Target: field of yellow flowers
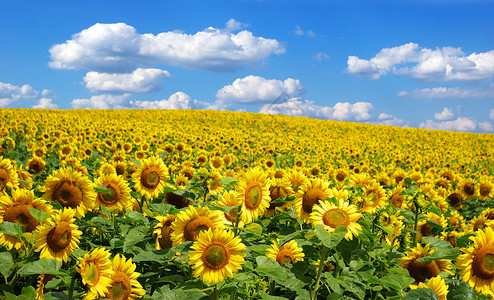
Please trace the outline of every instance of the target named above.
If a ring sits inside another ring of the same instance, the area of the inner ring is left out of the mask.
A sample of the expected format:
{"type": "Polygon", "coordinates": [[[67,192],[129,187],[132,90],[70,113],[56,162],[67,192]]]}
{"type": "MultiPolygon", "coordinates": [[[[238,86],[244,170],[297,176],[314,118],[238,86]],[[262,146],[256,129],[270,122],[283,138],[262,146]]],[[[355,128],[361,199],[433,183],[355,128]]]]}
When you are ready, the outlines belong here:
{"type": "Polygon", "coordinates": [[[494,135],[425,130],[251,113],[189,110],[53,110],[0,109],[0,298],[11,299],[268,299],[494,299],[494,135]]]}

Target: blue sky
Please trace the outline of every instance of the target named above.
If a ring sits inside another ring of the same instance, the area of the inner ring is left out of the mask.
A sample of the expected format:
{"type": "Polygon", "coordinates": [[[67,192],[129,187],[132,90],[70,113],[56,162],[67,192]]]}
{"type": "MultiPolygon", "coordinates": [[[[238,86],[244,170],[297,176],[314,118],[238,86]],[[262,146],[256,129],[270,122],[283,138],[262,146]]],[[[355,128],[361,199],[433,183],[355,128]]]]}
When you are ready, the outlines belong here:
{"type": "Polygon", "coordinates": [[[254,1],[244,0],[210,1],[82,1],[73,6],[71,1],[38,1],[2,0],[0,4],[0,107],[19,108],[103,108],[107,109],[150,108],[213,109],[273,113],[328,119],[424,128],[493,133],[494,125],[494,1],[483,0],[457,1],[436,0],[350,1],[254,1]]]}

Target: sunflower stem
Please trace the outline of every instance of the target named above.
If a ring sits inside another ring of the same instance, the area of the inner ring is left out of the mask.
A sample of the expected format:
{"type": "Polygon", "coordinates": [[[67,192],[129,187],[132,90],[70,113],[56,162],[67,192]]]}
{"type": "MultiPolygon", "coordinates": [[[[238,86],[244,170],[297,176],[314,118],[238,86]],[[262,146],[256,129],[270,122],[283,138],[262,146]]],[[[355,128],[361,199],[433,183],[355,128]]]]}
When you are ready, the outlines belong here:
{"type": "Polygon", "coordinates": [[[215,284],[214,287],[214,289],[210,296],[211,299],[213,300],[217,300],[219,297],[218,293],[217,284],[215,284]]]}
{"type": "Polygon", "coordinates": [[[417,203],[415,203],[414,208],[415,217],[414,222],[414,229],[412,243],[413,247],[415,246],[416,236],[417,229],[418,225],[419,207],[418,207],[417,203]]]}
{"type": "Polygon", "coordinates": [[[240,220],[240,216],[241,212],[240,211],[240,207],[237,207],[236,217],[235,221],[234,232],[234,236],[237,236],[238,234],[238,228],[240,220]]]}
{"type": "Polygon", "coordinates": [[[320,261],[317,275],[313,292],[312,291],[311,299],[314,300],[317,298],[317,292],[319,288],[321,275],[322,275],[323,268],[327,253],[329,249],[325,246],[323,244],[323,247],[320,252],[320,261]]]}
{"type": "Polygon", "coordinates": [[[75,274],[72,277],[69,288],[68,293],[68,298],[66,299],[70,300],[73,300],[73,296],[75,284],[76,278],[77,278],[75,274]]]}

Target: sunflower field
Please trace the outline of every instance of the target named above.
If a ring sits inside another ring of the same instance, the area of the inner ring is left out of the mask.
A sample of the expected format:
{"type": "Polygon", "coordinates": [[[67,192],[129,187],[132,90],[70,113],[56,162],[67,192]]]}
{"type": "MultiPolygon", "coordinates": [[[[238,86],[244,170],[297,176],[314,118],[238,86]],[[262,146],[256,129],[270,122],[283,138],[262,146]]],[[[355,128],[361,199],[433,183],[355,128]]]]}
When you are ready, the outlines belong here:
{"type": "Polygon", "coordinates": [[[0,109],[0,299],[9,299],[230,299],[494,299],[494,135],[440,131],[239,112],[188,110],[65,110],[0,109]]]}

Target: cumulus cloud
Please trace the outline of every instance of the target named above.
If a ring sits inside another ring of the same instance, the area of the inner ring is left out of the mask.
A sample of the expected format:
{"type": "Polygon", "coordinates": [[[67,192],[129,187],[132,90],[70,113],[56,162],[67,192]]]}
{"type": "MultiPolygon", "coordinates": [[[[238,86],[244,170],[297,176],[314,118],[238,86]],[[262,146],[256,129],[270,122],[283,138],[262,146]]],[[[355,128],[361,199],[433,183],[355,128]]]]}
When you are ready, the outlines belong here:
{"type": "Polygon", "coordinates": [[[51,59],[49,66],[56,69],[87,69],[102,72],[117,72],[122,73],[129,72],[141,66],[151,66],[156,64],[179,65],[195,69],[202,69],[216,71],[236,71],[247,65],[257,64],[272,54],[280,54],[285,52],[284,48],[277,40],[254,36],[252,32],[243,30],[235,34],[230,31],[239,28],[243,25],[231,19],[227,24],[227,30],[210,27],[194,34],[187,34],[175,31],[162,32],[156,35],[149,33],[141,34],[133,27],[124,23],[102,24],[98,23],[73,35],[71,40],[52,46],[50,50],[51,59]]]}
{"type": "Polygon", "coordinates": [[[494,84],[490,84],[489,87],[472,89],[473,88],[462,88],[458,87],[452,88],[441,87],[418,89],[414,90],[410,92],[402,91],[397,94],[398,97],[417,98],[494,98],[494,84]]]}
{"type": "Polygon", "coordinates": [[[485,132],[493,132],[494,130],[494,129],[493,125],[489,122],[479,122],[478,127],[479,125],[479,128],[485,132]]]}
{"type": "Polygon", "coordinates": [[[32,108],[35,109],[58,109],[58,105],[54,103],[52,103],[53,99],[45,98],[41,98],[38,103],[38,104],[33,106],[32,108]]]}
{"type": "Polygon", "coordinates": [[[439,121],[444,121],[452,119],[454,116],[454,114],[450,108],[444,107],[443,111],[439,113],[435,113],[434,116],[435,119],[439,121]]]}
{"type": "Polygon", "coordinates": [[[34,98],[38,96],[39,92],[34,89],[29,85],[17,86],[11,84],[5,83],[0,82],[0,107],[7,107],[18,101],[22,98],[34,98]]]}
{"type": "Polygon", "coordinates": [[[309,31],[304,30],[298,25],[297,24],[294,31],[293,31],[295,35],[300,36],[314,37],[317,35],[311,30],[307,30],[309,31]]]}
{"type": "Polygon", "coordinates": [[[400,119],[392,115],[384,113],[380,113],[377,119],[379,120],[374,124],[381,125],[396,126],[405,127],[409,127],[410,123],[406,120],[400,119]]]}
{"type": "Polygon", "coordinates": [[[224,102],[251,103],[283,102],[291,98],[295,98],[300,96],[304,93],[304,89],[299,80],[290,78],[283,81],[275,79],[266,79],[262,77],[250,75],[244,78],[237,79],[230,85],[225,86],[216,93],[216,98],[224,102]]]}
{"type": "Polygon", "coordinates": [[[92,71],[87,73],[84,79],[87,88],[94,92],[110,93],[115,92],[122,93],[126,92],[131,93],[147,93],[158,89],[158,84],[165,79],[170,77],[169,72],[160,69],[150,68],[149,69],[137,68],[134,72],[125,74],[111,73],[100,73],[92,71]]]}
{"type": "Polygon", "coordinates": [[[125,108],[129,98],[131,94],[125,93],[127,94],[117,95],[106,94],[93,96],[89,99],[73,99],[71,103],[73,109],[118,109],[125,108]]]}
{"type": "Polygon", "coordinates": [[[384,48],[374,57],[368,60],[360,58],[356,56],[349,56],[347,62],[347,71],[356,75],[377,79],[391,72],[396,74],[408,76],[415,79],[427,81],[476,80],[488,80],[492,78],[494,74],[494,50],[483,53],[473,53],[467,56],[462,52],[461,48],[446,47],[433,49],[421,48],[415,43],[409,43],[398,47],[388,48],[384,48]]]}
{"type": "Polygon", "coordinates": [[[56,96],[54,92],[50,90],[46,89],[43,89],[41,93],[41,96],[45,98],[49,98],[51,99],[56,98],[56,96]]]}
{"type": "Polygon", "coordinates": [[[465,117],[459,117],[455,120],[438,122],[432,120],[428,120],[425,122],[421,122],[419,126],[420,128],[431,129],[447,130],[452,131],[461,131],[465,132],[474,131],[477,129],[477,121],[471,118],[465,117]]]}
{"type": "Polygon", "coordinates": [[[259,112],[267,114],[280,114],[292,116],[303,116],[307,117],[327,119],[347,121],[366,121],[371,118],[370,114],[374,109],[373,104],[366,102],[359,102],[352,104],[348,102],[340,103],[335,104],[333,107],[329,106],[319,106],[314,104],[313,102],[306,99],[298,98],[292,98],[285,102],[272,104],[266,104],[262,106],[259,112]]]}
{"type": "Polygon", "coordinates": [[[137,108],[148,109],[210,109],[219,110],[227,108],[221,101],[217,101],[214,103],[209,103],[200,101],[192,98],[188,95],[182,92],[177,92],[169,97],[168,99],[164,99],[157,101],[130,101],[130,105],[131,105],[137,108]]]}
{"type": "Polygon", "coordinates": [[[246,27],[247,27],[247,24],[242,23],[235,20],[236,19],[231,18],[230,20],[226,22],[226,29],[230,31],[237,31],[246,27]]]}

